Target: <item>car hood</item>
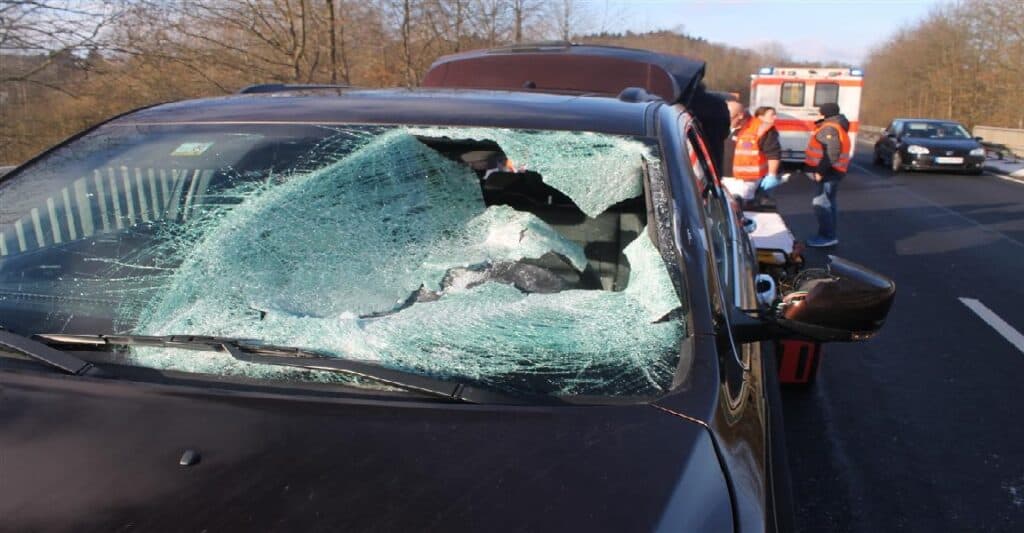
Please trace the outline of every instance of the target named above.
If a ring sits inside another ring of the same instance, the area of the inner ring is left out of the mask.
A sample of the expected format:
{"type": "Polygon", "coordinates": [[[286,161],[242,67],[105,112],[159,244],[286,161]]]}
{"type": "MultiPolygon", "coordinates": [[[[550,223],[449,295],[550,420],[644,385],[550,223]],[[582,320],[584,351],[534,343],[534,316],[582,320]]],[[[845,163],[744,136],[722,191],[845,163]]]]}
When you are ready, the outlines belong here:
{"type": "Polygon", "coordinates": [[[904,137],[900,141],[906,145],[916,145],[923,146],[928,148],[952,150],[969,150],[980,147],[980,143],[973,139],[943,139],[904,137]]]}
{"type": "Polygon", "coordinates": [[[707,429],[647,405],[608,407],[523,407],[357,400],[224,391],[5,372],[0,372],[0,447],[3,451],[0,473],[4,488],[0,513],[11,530],[256,530],[468,530],[732,530],[732,517],[727,487],[707,429]],[[198,452],[199,463],[182,467],[178,462],[187,449],[198,452]]]}

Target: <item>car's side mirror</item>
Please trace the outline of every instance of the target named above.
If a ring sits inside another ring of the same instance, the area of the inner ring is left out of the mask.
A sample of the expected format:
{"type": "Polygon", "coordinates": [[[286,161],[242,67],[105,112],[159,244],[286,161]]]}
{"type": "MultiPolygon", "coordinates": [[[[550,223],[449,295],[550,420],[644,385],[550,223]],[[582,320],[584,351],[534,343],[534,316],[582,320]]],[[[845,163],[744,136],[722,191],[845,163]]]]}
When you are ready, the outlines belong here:
{"type": "Polygon", "coordinates": [[[827,266],[821,275],[803,281],[792,291],[783,295],[782,300],[766,317],[754,318],[737,310],[730,318],[734,336],[738,342],[752,342],[782,338],[802,337],[817,341],[854,341],[865,340],[875,335],[883,325],[895,296],[895,283],[891,279],[857,264],[834,256],[829,256],[827,266]]]}
{"type": "Polygon", "coordinates": [[[979,142],[983,141],[983,137],[977,136],[973,139],[979,142]]]}
{"type": "Polygon", "coordinates": [[[884,132],[886,137],[891,138],[897,138],[897,137],[896,133],[889,131],[885,131],[887,132],[884,132]]]}

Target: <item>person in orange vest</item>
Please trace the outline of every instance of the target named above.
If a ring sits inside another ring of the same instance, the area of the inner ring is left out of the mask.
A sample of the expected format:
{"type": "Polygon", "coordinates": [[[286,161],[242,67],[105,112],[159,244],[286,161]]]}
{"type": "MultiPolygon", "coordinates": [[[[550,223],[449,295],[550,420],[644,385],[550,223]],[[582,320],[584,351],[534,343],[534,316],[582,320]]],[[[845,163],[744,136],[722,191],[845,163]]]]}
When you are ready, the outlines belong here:
{"type": "Polygon", "coordinates": [[[759,183],[759,189],[767,192],[781,184],[784,180],[779,178],[778,174],[781,164],[782,151],[779,133],[775,126],[777,113],[774,107],[764,106],[755,110],[754,117],[761,122],[759,133],[759,149],[767,163],[767,172],[759,183]]]}
{"type": "Polygon", "coordinates": [[[838,214],[837,194],[840,181],[846,175],[850,161],[851,145],[848,133],[849,121],[841,113],[837,103],[825,103],[818,108],[821,117],[805,151],[805,164],[808,173],[817,185],[815,196],[812,200],[812,205],[818,221],[818,234],[807,240],[806,244],[811,247],[830,247],[838,244],[837,230],[838,214]]]}
{"type": "Polygon", "coordinates": [[[730,193],[746,201],[753,200],[759,189],[767,191],[781,183],[777,177],[781,156],[781,145],[778,132],[774,127],[775,113],[774,108],[766,107],[757,108],[753,117],[747,114],[737,99],[726,102],[730,109],[731,127],[730,135],[726,142],[723,161],[724,174],[723,183],[730,193]]]}

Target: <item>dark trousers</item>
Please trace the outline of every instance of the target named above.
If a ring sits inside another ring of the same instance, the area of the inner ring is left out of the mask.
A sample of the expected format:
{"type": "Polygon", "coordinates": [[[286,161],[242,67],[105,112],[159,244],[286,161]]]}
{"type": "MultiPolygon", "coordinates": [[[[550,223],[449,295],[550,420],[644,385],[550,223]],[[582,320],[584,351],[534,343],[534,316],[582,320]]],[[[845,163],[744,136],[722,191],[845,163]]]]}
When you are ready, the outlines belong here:
{"type": "Polygon", "coordinates": [[[839,184],[838,180],[824,181],[817,183],[816,194],[812,200],[812,204],[818,223],[818,236],[829,239],[833,239],[837,238],[837,227],[838,211],[837,196],[839,184]]]}

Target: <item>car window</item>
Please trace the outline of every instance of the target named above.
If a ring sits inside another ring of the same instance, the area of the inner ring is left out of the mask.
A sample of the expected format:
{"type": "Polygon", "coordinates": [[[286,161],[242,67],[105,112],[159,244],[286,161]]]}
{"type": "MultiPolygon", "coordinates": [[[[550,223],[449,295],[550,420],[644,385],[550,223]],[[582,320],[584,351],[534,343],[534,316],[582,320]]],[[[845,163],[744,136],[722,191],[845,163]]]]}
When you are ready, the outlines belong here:
{"type": "Polygon", "coordinates": [[[933,139],[940,139],[944,138],[953,139],[966,139],[971,137],[965,128],[958,123],[940,122],[906,122],[903,128],[903,135],[910,137],[933,139]]]}
{"type": "Polygon", "coordinates": [[[938,138],[962,139],[971,138],[971,136],[967,130],[961,125],[957,123],[940,123],[935,129],[935,136],[938,138]]]}
{"type": "Polygon", "coordinates": [[[784,82],[782,85],[780,95],[780,103],[786,106],[799,107],[804,105],[805,97],[805,84],[802,82],[784,82]]]}
{"type": "Polygon", "coordinates": [[[815,86],[813,104],[816,107],[826,103],[838,103],[839,87],[838,83],[824,82],[817,82],[815,86]]]}
{"type": "MultiPolygon", "coordinates": [[[[720,283],[723,304],[743,308],[743,289],[740,282],[741,260],[738,248],[736,210],[734,205],[711,171],[710,158],[702,137],[692,127],[687,130],[686,146],[692,172],[701,187],[705,222],[717,277],[720,283]]],[[[718,347],[724,353],[732,354],[731,361],[724,366],[730,402],[742,395],[746,381],[750,376],[744,370],[749,368],[753,346],[747,345],[737,347],[732,338],[731,332],[723,330],[727,334],[717,338],[723,343],[718,347]]],[[[729,322],[722,321],[727,326],[729,322]]]]}
{"type": "Polygon", "coordinates": [[[734,225],[730,217],[730,206],[728,200],[718,186],[707,151],[702,139],[695,129],[690,128],[687,134],[686,147],[693,174],[700,186],[708,231],[718,277],[723,286],[724,292],[729,302],[735,304],[735,276],[734,225]]]}
{"type": "MultiPolygon", "coordinates": [[[[77,140],[0,183],[0,324],[19,332],[212,335],[252,339],[444,377],[458,377],[506,390],[548,394],[612,396],[654,394],[670,384],[684,331],[681,302],[659,252],[645,230],[642,166],[661,163],[657,145],[650,140],[593,133],[473,128],[294,124],[260,125],[120,125],[115,122],[77,140]]],[[[225,354],[140,347],[129,354],[129,363],[154,368],[268,379],[299,379],[281,369],[236,361],[225,354]]]]}

